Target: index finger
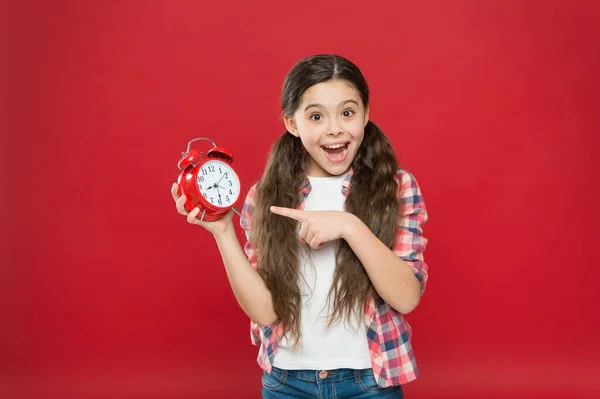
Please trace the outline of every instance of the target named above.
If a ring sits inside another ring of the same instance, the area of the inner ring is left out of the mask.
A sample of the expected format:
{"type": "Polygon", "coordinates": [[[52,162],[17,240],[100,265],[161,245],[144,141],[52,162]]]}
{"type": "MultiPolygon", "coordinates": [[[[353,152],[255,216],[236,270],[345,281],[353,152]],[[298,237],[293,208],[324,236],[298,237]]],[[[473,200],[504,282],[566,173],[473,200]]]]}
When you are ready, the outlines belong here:
{"type": "Polygon", "coordinates": [[[272,206],[271,205],[270,210],[271,212],[276,214],[294,219],[301,222],[304,221],[305,217],[305,211],[300,210],[296,209],[282,207],[272,206]]]}
{"type": "Polygon", "coordinates": [[[173,183],[171,191],[173,198],[176,202],[178,200],[180,196],[179,197],[178,191],[178,187],[177,183],[173,183]]]}

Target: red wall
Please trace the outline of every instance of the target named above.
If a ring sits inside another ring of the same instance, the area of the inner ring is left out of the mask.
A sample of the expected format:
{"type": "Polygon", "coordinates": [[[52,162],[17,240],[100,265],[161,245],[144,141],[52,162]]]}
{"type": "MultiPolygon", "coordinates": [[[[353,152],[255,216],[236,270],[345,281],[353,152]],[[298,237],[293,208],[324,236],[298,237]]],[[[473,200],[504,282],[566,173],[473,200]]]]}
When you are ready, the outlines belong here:
{"type": "Polygon", "coordinates": [[[363,3],[355,2],[268,2],[138,2],[20,1],[2,5],[1,175],[4,189],[0,199],[0,397],[125,398],[260,397],[260,371],[255,362],[257,348],[250,345],[248,320],[236,304],[211,235],[177,215],[169,190],[177,174],[177,163],[190,138],[207,135],[232,151],[246,189],[259,177],[271,142],[282,130],[277,102],[283,76],[298,58],[318,52],[337,52],[357,62],[372,88],[372,118],[389,134],[404,162],[420,182],[430,213],[426,258],[430,266],[429,286],[419,308],[409,317],[422,378],[404,387],[409,398],[485,398],[500,397],[588,398],[600,396],[600,349],[598,224],[599,138],[600,3],[596,1],[455,1],[363,3]]]}

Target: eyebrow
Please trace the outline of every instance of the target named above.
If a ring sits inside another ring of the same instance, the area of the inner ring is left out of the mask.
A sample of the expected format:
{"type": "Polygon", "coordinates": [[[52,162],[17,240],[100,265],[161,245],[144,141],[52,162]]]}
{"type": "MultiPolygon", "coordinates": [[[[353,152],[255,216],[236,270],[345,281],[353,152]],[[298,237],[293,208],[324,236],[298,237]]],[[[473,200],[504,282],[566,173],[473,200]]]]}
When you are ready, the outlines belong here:
{"type": "MultiPolygon", "coordinates": [[[[353,103],[357,105],[355,106],[359,106],[359,103],[355,100],[351,99],[343,101],[340,105],[342,106],[345,105],[349,103],[353,103]]],[[[305,107],[305,111],[312,107],[322,107],[322,105],[317,103],[313,104],[310,104],[305,107]]]]}

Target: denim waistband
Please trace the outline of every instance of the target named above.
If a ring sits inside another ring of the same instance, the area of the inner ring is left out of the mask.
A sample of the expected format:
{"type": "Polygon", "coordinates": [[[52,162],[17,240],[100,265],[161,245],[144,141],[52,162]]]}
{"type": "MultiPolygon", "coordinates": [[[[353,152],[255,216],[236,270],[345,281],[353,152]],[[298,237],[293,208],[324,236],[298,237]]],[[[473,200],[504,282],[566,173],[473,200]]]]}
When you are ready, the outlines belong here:
{"type": "Polygon", "coordinates": [[[311,382],[336,382],[352,378],[357,382],[361,381],[361,377],[365,375],[372,375],[373,373],[372,369],[350,369],[346,368],[329,370],[285,370],[273,366],[272,370],[283,375],[286,378],[292,376],[300,380],[311,382]]]}

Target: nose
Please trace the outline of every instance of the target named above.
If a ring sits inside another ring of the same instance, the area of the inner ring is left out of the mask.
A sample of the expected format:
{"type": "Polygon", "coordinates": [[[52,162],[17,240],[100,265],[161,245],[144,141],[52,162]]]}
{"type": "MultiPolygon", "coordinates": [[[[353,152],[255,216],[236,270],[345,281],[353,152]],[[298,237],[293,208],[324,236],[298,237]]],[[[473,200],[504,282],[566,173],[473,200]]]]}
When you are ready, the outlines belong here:
{"type": "Polygon", "coordinates": [[[336,119],[334,117],[331,121],[328,131],[328,136],[332,136],[333,137],[341,135],[344,131],[342,124],[336,119]]]}

